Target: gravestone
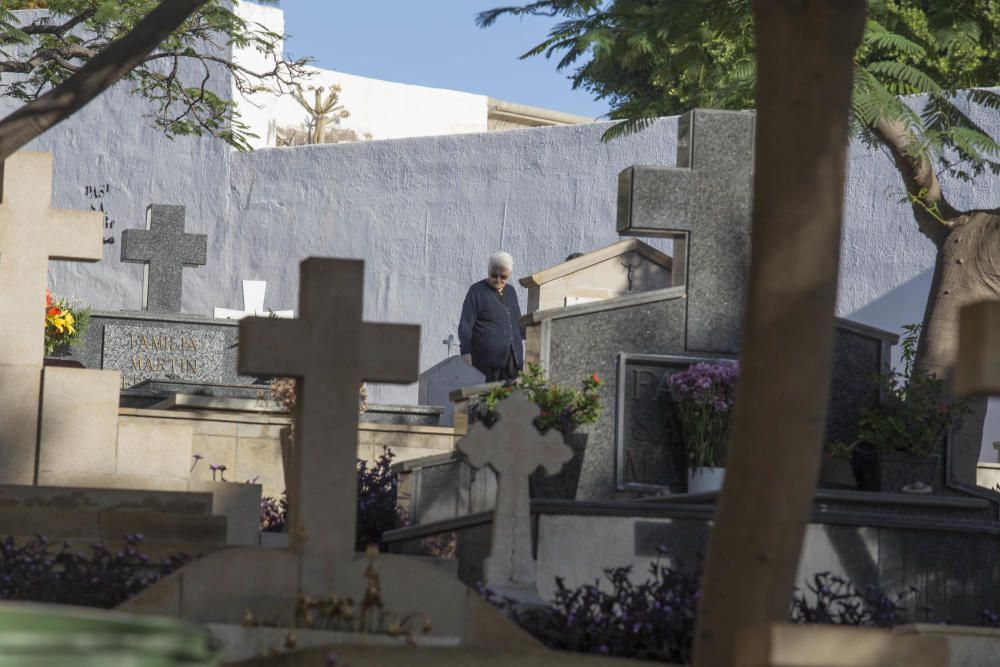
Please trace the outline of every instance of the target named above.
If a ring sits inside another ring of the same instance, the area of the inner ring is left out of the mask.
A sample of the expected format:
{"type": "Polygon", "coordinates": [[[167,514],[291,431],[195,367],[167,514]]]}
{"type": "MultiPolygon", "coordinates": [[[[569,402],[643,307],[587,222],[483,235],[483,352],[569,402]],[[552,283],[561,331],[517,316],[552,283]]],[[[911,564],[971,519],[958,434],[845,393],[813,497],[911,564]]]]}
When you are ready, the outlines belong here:
{"type": "Polygon", "coordinates": [[[678,118],[677,167],[631,166],[620,174],[618,188],[618,230],[620,234],[674,238],[674,271],[683,272],[672,284],[686,284],[688,298],[685,349],[691,352],[736,353],[739,349],[745,286],[749,268],[752,205],[754,113],[696,109],[678,118]]]}
{"type": "Polygon", "coordinates": [[[96,213],[51,208],[52,158],[48,153],[20,152],[7,159],[0,170],[0,309],[5,314],[0,320],[3,344],[0,348],[0,483],[29,484],[37,483],[39,461],[49,455],[52,447],[65,446],[67,427],[81,440],[73,442],[79,452],[114,451],[116,430],[117,380],[111,373],[65,368],[43,367],[44,329],[42,322],[49,259],[77,261],[98,261],[102,255],[103,215],[96,213]]]}
{"type": "Polygon", "coordinates": [[[485,383],[485,375],[458,356],[452,356],[426,370],[420,374],[418,382],[418,401],[420,405],[440,406],[444,407],[439,424],[445,426],[450,426],[454,424],[454,406],[450,398],[451,391],[462,388],[485,383]]]}
{"type": "Polygon", "coordinates": [[[521,603],[538,604],[542,602],[537,589],[537,571],[533,554],[529,484],[529,476],[540,466],[549,474],[556,474],[572,456],[572,450],[564,444],[559,433],[552,429],[541,435],[532,422],[538,415],[538,407],[520,391],[516,391],[498,404],[496,410],[498,420],[490,429],[481,422],[474,423],[456,446],[466,456],[470,465],[480,469],[488,465],[495,471],[497,479],[497,495],[493,515],[491,551],[484,563],[484,584],[497,595],[514,599],[521,603]]]}
{"type": "Polygon", "coordinates": [[[248,612],[286,628],[294,626],[296,605],[305,596],[322,600],[335,593],[343,600],[365,598],[365,573],[373,566],[382,580],[381,600],[386,610],[412,610],[415,605],[430,618],[434,632],[459,637],[463,643],[497,647],[530,645],[534,642],[490,605],[443,570],[412,558],[382,554],[359,558],[355,551],[357,501],[358,387],[363,380],[406,384],[416,379],[419,353],[419,327],[362,322],[363,261],[311,258],[301,263],[298,319],[246,318],[240,321],[240,369],[245,372],[298,377],[298,393],[288,499],[290,528],[288,548],[241,548],[212,553],[186,565],[130,599],[121,609],[134,612],[168,614],[203,623],[221,623],[240,627],[248,612]]]}
{"type": "Polygon", "coordinates": [[[143,293],[143,309],[148,311],[174,313],[181,311],[183,284],[182,275],[183,267],[200,266],[206,264],[207,246],[207,236],[203,234],[191,234],[184,231],[185,210],[183,206],[155,205],[147,207],[146,230],[128,229],[122,233],[121,261],[144,264],[143,293]]]}
{"type": "Polygon", "coordinates": [[[264,308],[264,300],[266,289],[266,281],[250,280],[243,280],[242,284],[244,305],[244,311],[215,307],[213,317],[227,319],[241,319],[248,316],[270,316],[282,318],[290,318],[294,316],[294,311],[289,310],[275,311],[264,308]]]}

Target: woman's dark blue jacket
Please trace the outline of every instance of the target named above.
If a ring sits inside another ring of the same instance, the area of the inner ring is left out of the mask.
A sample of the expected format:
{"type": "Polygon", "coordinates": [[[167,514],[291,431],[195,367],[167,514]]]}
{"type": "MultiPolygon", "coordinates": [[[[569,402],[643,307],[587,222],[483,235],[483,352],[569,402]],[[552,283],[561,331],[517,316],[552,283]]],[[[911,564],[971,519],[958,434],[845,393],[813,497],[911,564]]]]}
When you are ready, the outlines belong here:
{"type": "Polygon", "coordinates": [[[471,285],[464,301],[458,330],[461,354],[471,354],[473,365],[481,370],[487,368],[499,368],[505,365],[507,349],[512,346],[517,368],[523,368],[523,341],[525,333],[519,322],[521,315],[517,296],[513,286],[507,285],[501,298],[485,279],[471,285]]]}

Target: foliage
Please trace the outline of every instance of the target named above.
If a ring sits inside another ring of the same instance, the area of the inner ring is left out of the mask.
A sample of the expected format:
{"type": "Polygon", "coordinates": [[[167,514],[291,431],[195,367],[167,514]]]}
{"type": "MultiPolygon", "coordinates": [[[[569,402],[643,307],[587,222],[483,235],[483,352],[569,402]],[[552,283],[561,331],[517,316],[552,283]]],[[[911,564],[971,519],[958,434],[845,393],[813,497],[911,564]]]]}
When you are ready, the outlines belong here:
{"type": "MultiPolygon", "coordinates": [[[[501,598],[482,586],[480,591],[488,601],[502,608],[520,625],[549,647],[579,652],[666,662],[674,664],[690,664],[691,660],[701,576],[700,568],[692,569],[662,565],[658,559],[650,567],[650,577],[638,584],[631,579],[631,566],[603,570],[605,581],[569,589],[561,578],[557,578],[554,599],[541,610],[522,610],[511,600],[501,598]]],[[[846,580],[827,572],[815,574],[806,591],[796,590],[788,615],[792,622],[884,627],[891,627],[901,621],[905,603],[917,590],[912,588],[903,593],[891,594],[871,586],[861,590],[846,580]]],[[[990,612],[984,610],[982,618],[989,622],[990,612]]],[[[658,552],[665,555],[666,549],[661,546],[658,552]]]]}
{"type": "Polygon", "coordinates": [[[851,448],[840,440],[829,442],[825,448],[825,452],[830,458],[837,459],[848,461],[851,459],[851,448]]]}
{"type": "Polygon", "coordinates": [[[738,362],[696,363],[685,370],[670,376],[668,382],[669,390],[681,428],[690,466],[695,469],[715,466],[716,445],[723,441],[728,431],[729,417],[734,401],[735,387],[739,372],[738,362]]]}
{"type": "MultiPolygon", "coordinates": [[[[370,544],[382,549],[382,535],[386,531],[401,527],[405,520],[404,513],[398,503],[398,476],[391,468],[394,455],[390,449],[384,448],[382,455],[371,465],[359,458],[356,464],[358,484],[357,525],[356,532],[356,549],[363,552],[370,544]]],[[[286,532],[288,516],[287,492],[283,492],[281,500],[265,496],[261,501],[260,531],[265,532],[286,532]]]]}
{"type": "MultiPolygon", "coordinates": [[[[750,0],[702,0],[696,3],[673,0],[538,0],[519,6],[497,8],[478,14],[477,23],[487,27],[503,14],[563,16],[546,39],[521,57],[560,55],[558,69],[571,69],[573,85],[611,103],[610,118],[626,120],[610,129],[608,137],[645,127],[656,117],[682,113],[694,107],[741,109],[753,107],[756,69],[750,0]]],[[[868,140],[877,140],[870,130],[879,119],[899,120],[916,140],[908,150],[935,161],[955,175],[966,179],[987,169],[1000,172],[1000,145],[967,114],[970,104],[1000,110],[1000,94],[975,87],[996,85],[1000,78],[1000,6],[993,0],[869,0],[866,29],[855,57],[856,68],[852,104],[852,128],[868,140]],[[927,95],[923,108],[915,111],[897,96],[927,95]]]]}
{"type": "Polygon", "coordinates": [[[829,572],[822,572],[814,575],[812,581],[807,584],[808,595],[798,589],[793,597],[791,613],[791,620],[797,623],[850,625],[855,626],[891,627],[902,621],[901,616],[906,609],[903,603],[918,591],[913,587],[903,592],[891,594],[870,585],[860,590],[851,582],[829,572]]]}
{"type": "Polygon", "coordinates": [[[582,426],[593,423],[597,420],[600,412],[599,389],[604,383],[595,372],[582,381],[582,389],[569,389],[547,382],[541,365],[529,362],[512,385],[494,387],[483,396],[486,412],[483,418],[484,423],[491,425],[496,418],[495,411],[498,403],[509,396],[515,388],[523,391],[540,409],[540,414],[534,421],[534,425],[542,434],[553,428],[563,433],[572,433],[582,426]]]}
{"type": "MultiPolygon", "coordinates": [[[[234,100],[228,99],[231,75],[234,88],[244,97],[262,91],[289,92],[306,74],[307,59],[284,59],[282,52],[283,35],[238,17],[235,6],[224,0],[210,0],[127,76],[134,93],[152,101],[151,123],[169,136],[208,134],[222,139],[241,151],[249,148],[248,139],[253,136],[239,118],[234,100]],[[252,70],[231,60],[230,49],[244,49],[261,55],[267,63],[261,70],[252,70]]],[[[131,31],[161,0],[49,0],[45,3],[29,0],[5,0],[0,7],[0,76],[0,95],[28,102],[61,83],[115,41],[131,31]],[[43,5],[49,12],[39,17],[14,15],[13,10],[36,8],[43,5]]]]}
{"type": "Polygon", "coordinates": [[[280,499],[276,499],[268,496],[262,496],[260,503],[260,531],[277,533],[286,532],[288,505],[287,491],[283,491],[280,499]]]}
{"type": "Polygon", "coordinates": [[[90,312],[89,308],[83,308],[74,305],[65,299],[56,299],[46,289],[45,322],[45,333],[44,342],[46,355],[50,356],[59,348],[78,345],[84,338],[86,328],[89,322],[90,312]]]}
{"type": "Polygon", "coordinates": [[[882,452],[899,452],[915,456],[926,456],[962,415],[969,412],[967,401],[950,399],[944,380],[932,373],[915,366],[916,352],[921,326],[916,324],[904,326],[905,334],[901,342],[903,372],[891,371],[877,377],[884,398],[876,405],[865,409],[861,415],[858,438],[874,445],[882,452]]]}
{"type": "Polygon", "coordinates": [[[113,552],[100,544],[93,545],[89,555],[74,551],[70,542],[63,542],[56,551],[45,537],[39,536],[18,546],[13,537],[7,537],[0,545],[0,599],[78,605],[111,609],[184,564],[189,557],[178,553],[158,565],[150,564],[148,557],[137,551],[143,537],[137,534],[128,536],[122,550],[113,552]]]}

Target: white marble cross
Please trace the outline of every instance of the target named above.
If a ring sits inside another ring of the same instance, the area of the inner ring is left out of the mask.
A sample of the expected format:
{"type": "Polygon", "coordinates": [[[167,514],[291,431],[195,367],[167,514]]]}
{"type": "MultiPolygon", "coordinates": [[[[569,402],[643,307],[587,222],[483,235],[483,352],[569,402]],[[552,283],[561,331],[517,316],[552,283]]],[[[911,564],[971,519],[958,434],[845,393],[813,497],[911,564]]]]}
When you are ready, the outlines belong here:
{"type": "Polygon", "coordinates": [[[405,384],[417,380],[419,356],[419,326],[362,322],[364,263],[358,260],[308,258],[300,266],[299,319],[247,317],[240,322],[239,371],[244,374],[298,377],[293,455],[289,494],[290,550],[302,556],[303,590],[329,591],[332,568],[354,557],[357,498],[358,387],[365,381],[405,384]]]}
{"type": "Polygon", "coordinates": [[[560,433],[552,429],[543,435],[532,425],[539,412],[539,408],[520,391],[515,391],[511,396],[499,403],[496,409],[498,420],[490,429],[478,421],[456,445],[475,469],[489,465],[496,472],[498,489],[493,521],[491,552],[484,564],[484,583],[492,592],[524,602],[541,602],[537,590],[537,568],[532,552],[529,477],[537,468],[542,467],[550,475],[557,473],[572,456],[572,450],[564,443],[560,433]]]}
{"type": "Polygon", "coordinates": [[[264,308],[264,298],[266,290],[266,281],[250,280],[242,280],[244,310],[236,310],[217,307],[214,310],[214,317],[222,319],[242,319],[249,316],[262,316],[284,318],[294,318],[294,310],[272,311],[264,308]]]}
{"type": "Polygon", "coordinates": [[[51,206],[53,160],[51,154],[39,152],[17,152],[2,163],[0,190],[0,325],[0,365],[41,366],[44,355],[44,339],[43,314],[49,260],[99,261],[103,252],[103,214],[99,212],[56,209],[51,206]]]}

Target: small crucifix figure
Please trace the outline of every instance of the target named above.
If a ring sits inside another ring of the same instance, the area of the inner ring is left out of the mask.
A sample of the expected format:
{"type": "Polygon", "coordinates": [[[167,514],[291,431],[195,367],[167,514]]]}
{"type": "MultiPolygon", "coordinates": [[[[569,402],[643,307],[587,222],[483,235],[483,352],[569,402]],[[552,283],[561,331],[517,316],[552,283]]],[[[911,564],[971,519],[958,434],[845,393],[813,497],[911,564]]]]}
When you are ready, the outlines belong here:
{"type": "Polygon", "coordinates": [[[243,280],[242,284],[244,305],[244,311],[215,307],[213,317],[221,319],[240,319],[250,316],[274,317],[287,319],[294,316],[294,311],[289,310],[275,311],[264,309],[264,298],[266,290],[266,281],[252,280],[243,280]]]}
{"type": "Polygon", "coordinates": [[[466,456],[470,465],[478,469],[488,465],[496,471],[498,488],[493,520],[491,552],[484,564],[484,583],[492,592],[526,603],[541,603],[537,588],[537,571],[532,549],[529,477],[540,466],[550,475],[557,473],[572,456],[572,452],[557,431],[551,429],[543,435],[532,424],[540,410],[520,391],[516,391],[497,405],[498,421],[489,430],[480,422],[475,423],[456,445],[466,456]]]}
{"type": "Polygon", "coordinates": [[[317,593],[331,590],[331,569],[354,558],[357,498],[358,388],[365,381],[406,384],[418,378],[419,326],[362,322],[364,262],[356,260],[310,258],[300,264],[299,319],[248,317],[240,322],[239,371],[244,374],[297,377],[296,419],[289,494],[290,550],[301,555],[303,589],[317,593]]]}
{"type": "Polygon", "coordinates": [[[186,266],[192,267],[205,265],[207,255],[207,235],[184,233],[185,208],[181,206],[161,205],[150,205],[147,209],[146,230],[128,229],[122,233],[121,262],[144,263],[143,309],[154,312],[180,312],[182,298],[182,269],[186,266]]]}
{"type": "Polygon", "coordinates": [[[442,340],[442,343],[447,346],[447,356],[450,358],[453,354],[453,349],[456,345],[457,342],[453,333],[450,333],[447,339],[442,340]]]}

